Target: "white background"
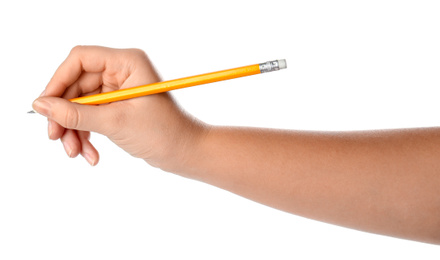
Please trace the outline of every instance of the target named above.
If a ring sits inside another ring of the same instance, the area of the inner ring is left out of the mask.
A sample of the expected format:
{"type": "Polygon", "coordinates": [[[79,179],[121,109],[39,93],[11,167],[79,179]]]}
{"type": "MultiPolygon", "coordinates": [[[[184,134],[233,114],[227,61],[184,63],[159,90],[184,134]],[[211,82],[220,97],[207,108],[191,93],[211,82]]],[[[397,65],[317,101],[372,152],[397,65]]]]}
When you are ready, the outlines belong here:
{"type": "Polygon", "coordinates": [[[75,45],[100,45],[119,48],[136,47],[146,51],[165,80],[283,58],[287,59],[288,70],[175,91],[174,95],[184,108],[197,117],[211,124],[256,126],[277,128],[332,131],[432,126],[439,126],[440,48],[440,4],[436,1],[254,1],[223,0],[216,1],[3,1],[0,5],[1,46],[0,51],[1,94],[0,243],[0,259],[295,259],[440,259],[440,247],[360,232],[309,220],[266,207],[217,188],[160,171],[126,154],[103,136],[93,135],[92,140],[100,151],[102,161],[95,167],[90,167],[83,158],[68,159],[60,142],[48,141],[45,119],[38,115],[28,115],[33,100],[40,94],[55,70],[75,45]]]}

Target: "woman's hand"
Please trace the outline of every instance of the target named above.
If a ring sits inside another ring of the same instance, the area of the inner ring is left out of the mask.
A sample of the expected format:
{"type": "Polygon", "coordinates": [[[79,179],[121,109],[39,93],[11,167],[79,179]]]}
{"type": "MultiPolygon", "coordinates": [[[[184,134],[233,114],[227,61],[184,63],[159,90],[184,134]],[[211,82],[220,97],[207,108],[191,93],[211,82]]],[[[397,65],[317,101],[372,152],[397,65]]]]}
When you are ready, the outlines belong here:
{"type": "Polygon", "coordinates": [[[158,82],[160,78],[146,55],[143,51],[135,49],[115,49],[93,46],[78,46],[73,49],[65,61],[60,65],[41,96],[33,104],[34,109],[39,113],[47,117],[49,122],[48,128],[49,138],[53,140],[61,139],[67,154],[71,157],[76,157],[79,153],[92,165],[96,165],[99,159],[99,154],[89,140],[90,131],[97,132],[107,136],[116,144],[132,155],[143,159],[152,165],[167,170],[179,171],[179,165],[183,163],[194,148],[198,138],[206,130],[205,126],[182,111],[167,93],[148,96],[97,106],[81,105],[67,101],[67,99],[158,82]]]}

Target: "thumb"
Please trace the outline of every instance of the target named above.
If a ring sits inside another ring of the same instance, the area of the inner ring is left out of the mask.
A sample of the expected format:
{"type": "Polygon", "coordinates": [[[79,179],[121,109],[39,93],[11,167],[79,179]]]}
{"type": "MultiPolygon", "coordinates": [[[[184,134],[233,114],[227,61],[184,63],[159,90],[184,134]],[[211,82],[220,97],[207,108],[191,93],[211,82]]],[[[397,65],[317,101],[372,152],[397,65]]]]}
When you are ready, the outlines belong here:
{"type": "Polygon", "coordinates": [[[65,128],[86,131],[91,131],[101,133],[105,131],[104,127],[106,126],[104,118],[106,118],[105,111],[102,107],[86,105],[82,105],[75,103],[73,103],[65,99],[54,97],[40,97],[33,102],[33,109],[40,114],[56,122],[65,128]]]}

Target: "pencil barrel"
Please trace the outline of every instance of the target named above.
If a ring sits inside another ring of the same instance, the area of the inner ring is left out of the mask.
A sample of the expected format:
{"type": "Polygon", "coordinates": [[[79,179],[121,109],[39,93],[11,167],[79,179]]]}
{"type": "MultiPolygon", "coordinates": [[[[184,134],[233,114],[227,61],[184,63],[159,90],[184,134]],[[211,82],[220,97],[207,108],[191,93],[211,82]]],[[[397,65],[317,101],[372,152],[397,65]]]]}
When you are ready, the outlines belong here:
{"type": "Polygon", "coordinates": [[[134,98],[149,95],[161,93],[177,89],[227,80],[242,77],[258,74],[260,73],[260,69],[259,64],[246,66],[227,70],[226,70],[203,74],[184,78],[167,81],[159,82],[147,85],[135,87],[127,89],[122,89],[110,92],[76,98],[69,100],[72,102],[83,104],[96,105],[134,98]]]}
{"type": "Polygon", "coordinates": [[[251,65],[232,69],[203,74],[184,78],[150,84],[126,89],[122,89],[110,92],[75,98],[69,101],[82,104],[96,105],[113,102],[149,95],[166,92],[172,90],[210,83],[242,77],[279,70],[287,67],[285,60],[275,60],[264,63],[251,65]]]}

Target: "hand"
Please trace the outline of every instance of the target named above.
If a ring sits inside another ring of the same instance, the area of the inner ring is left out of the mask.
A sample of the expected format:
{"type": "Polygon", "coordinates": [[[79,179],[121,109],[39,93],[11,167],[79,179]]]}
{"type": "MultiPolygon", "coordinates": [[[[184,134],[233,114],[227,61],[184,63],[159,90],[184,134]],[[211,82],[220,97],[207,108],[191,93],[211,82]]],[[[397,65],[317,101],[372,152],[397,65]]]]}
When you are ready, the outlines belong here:
{"type": "Polygon", "coordinates": [[[60,65],[41,96],[33,102],[33,108],[39,113],[47,117],[49,122],[48,129],[50,139],[61,139],[68,157],[76,157],[79,153],[92,165],[96,165],[99,159],[99,154],[89,140],[90,131],[101,133],[132,155],[143,159],[152,165],[167,170],[173,170],[178,171],[179,164],[183,163],[193,148],[192,146],[200,135],[205,129],[204,125],[182,111],[176,104],[168,93],[159,94],[96,106],[81,105],[67,101],[67,99],[157,82],[160,78],[145,53],[136,49],[120,50],[94,46],[78,46],[73,49],[65,61],[60,65]]]}

